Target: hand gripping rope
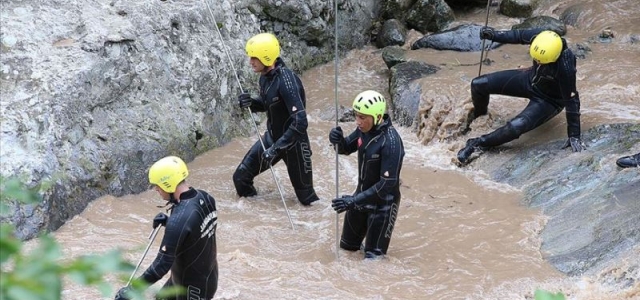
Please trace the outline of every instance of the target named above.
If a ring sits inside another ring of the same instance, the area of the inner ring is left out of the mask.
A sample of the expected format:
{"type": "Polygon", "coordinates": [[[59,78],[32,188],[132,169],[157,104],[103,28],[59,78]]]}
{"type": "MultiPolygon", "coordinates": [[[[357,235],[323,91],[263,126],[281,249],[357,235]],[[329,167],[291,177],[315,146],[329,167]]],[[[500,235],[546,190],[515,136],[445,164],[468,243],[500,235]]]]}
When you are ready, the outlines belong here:
{"type": "MultiPolygon", "coordinates": [[[[485,46],[486,39],[482,39],[481,55],[480,60],[478,76],[482,75],[481,74],[481,71],[484,58],[485,46]]],[[[492,0],[487,0],[486,14],[485,25],[483,26],[487,27],[488,26],[488,22],[490,9],[490,5],[492,0]]]]}

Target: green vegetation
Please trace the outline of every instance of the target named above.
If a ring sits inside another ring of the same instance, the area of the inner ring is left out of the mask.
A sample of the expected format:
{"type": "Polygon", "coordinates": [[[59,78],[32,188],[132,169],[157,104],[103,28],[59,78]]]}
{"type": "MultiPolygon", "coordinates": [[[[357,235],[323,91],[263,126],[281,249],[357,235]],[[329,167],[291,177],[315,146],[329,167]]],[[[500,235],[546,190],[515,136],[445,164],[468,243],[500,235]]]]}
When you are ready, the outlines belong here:
{"type": "MultiPolygon", "coordinates": [[[[85,286],[94,286],[106,297],[113,297],[116,291],[105,279],[106,274],[118,274],[124,278],[132,273],[134,266],[123,260],[120,252],[115,250],[102,255],[87,255],[69,260],[63,260],[61,248],[52,236],[45,234],[38,238],[36,247],[28,253],[24,250],[24,242],[15,237],[15,226],[4,222],[0,226],[0,299],[7,300],[31,299],[52,300],[60,300],[63,287],[63,278],[67,278],[85,286]]],[[[5,218],[9,212],[9,203],[19,202],[25,204],[34,204],[41,201],[40,192],[47,188],[42,185],[29,189],[19,180],[15,178],[8,179],[0,176],[0,215],[5,218]]],[[[142,291],[146,287],[139,282],[133,282],[134,289],[131,294],[131,299],[144,299],[142,291]]]]}
{"type": "Polygon", "coordinates": [[[537,289],[534,294],[535,300],[565,300],[565,296],[561,293],[559,292],[556,294],[543,290],[537,289]]]}

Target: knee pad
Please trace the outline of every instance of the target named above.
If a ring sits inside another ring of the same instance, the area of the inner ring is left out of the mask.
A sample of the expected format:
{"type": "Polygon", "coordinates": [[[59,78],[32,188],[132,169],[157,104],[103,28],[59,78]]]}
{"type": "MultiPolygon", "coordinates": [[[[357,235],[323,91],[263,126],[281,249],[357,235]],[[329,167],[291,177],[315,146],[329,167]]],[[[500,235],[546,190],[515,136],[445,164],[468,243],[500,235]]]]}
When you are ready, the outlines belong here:
{"type": "Polygon", "coordinates": [[[471,90],[472,100],[474,107],[474,118],[486,114],[490,96],[487,90],[488,80],[485,76],[479,76],[481,77],[474,78],[471,83],[471,90]]]}
{"type": "Polygon", "coordinates": [[[244,164],[241,163],[236,170],[233,175],[233,179],[234,185],[236,189],[237,194],[241,197],[249,197],[257,195],[257,191],[253,185],[253,178],[255,177],[244,164]]]}
{"type": "Polygon", "coordinates": [[[248,168],[242,163],[237,167],[233,175],[233,181],[235,182],[246,181],[246,179],[252,179],[253,177],[250,172],[248,168]]]}
{"type": "Polygon", "coordinates": [[[471,82],[471,90],[472,92],[476,91],[477,92],[481,92],[486,89],[487,83],[488,85],[488,80],[486,76],[475,77],[471,82]]]}

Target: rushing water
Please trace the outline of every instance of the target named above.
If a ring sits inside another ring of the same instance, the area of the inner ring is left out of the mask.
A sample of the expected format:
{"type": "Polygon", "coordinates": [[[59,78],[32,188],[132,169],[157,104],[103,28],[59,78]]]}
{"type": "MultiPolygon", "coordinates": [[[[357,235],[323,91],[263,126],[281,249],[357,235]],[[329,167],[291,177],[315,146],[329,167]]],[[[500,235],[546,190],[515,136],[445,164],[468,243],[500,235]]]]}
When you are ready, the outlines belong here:
{"type": "MultiPolygon", "coordinates": [[[[459,169],[450,162],[466,137],[456,141],[432,143],[424,146],[409,128],[399,128],[407,151],[402,172],[402,201],[388,256],[382,261],[362,261],[362,253],[336,252],[336,215],[329,205],[336,191],[336,159],[326,137],[335,120],[323,120],[322,115],[334,108],[334,65],[330,63],[305,72],[302,76],[308,95],[309,132],[313,153],[314,181],[321,200],[309,208],[297,204],[283,165],[276,165],[274,169],[295,226],[292,230],[273,176],[268,171],[256,178],[259,197],[237,198],[231,179],[233,171],[257,136],[249,127],[247,135],[202,155],[189,164],[191,185],[208,191],[216,198],[219,211],[217,238],[220,279],[216,299],[530,299],[536,287],[565,292],[572,299],[640,299],[639,284],[627,290],[611,290],[596,277],[567,278],[541,258],[539,233],[546,222],[545,216],[520,204],[521,192],[510,186],[493,182],[486,174],[472,168],[459,169]]],[[[584,28],[569,28],[566,38],[572,43],[583,43],[608,26],[617,33],[613,42],[589,44],[593,52],[578,62],[578,87],[581,95],[583,130],[602,123],[640,121],[639,87],[640,44],[630,42],[633,33],[640,34],[640,5],[637,0],[603,1],[576,1],[549,4],[541,10],[543,14],[555,14],[571,3],[583,2],[590,6],[584,28]]],[[[106,196],[93,201],[82,214],[75,217],[53,234],[63,245],[66,258],[120,247],[131,262],[135,263],[142,257],[153,218],[161,209],[155,206],[164,204],[153,191],[118,198],[106,196]]],[[[478,66],[463,66],[479,60],[479,53],[462,53],[424,49],[412,52],[414,58],[445,67],[428,79],[428,90],[463,100],[469,97],[469,81],[478,74],[478,66]]],[[[388,72],[376,49],[366,48],[353,51],[339,61],[339,103],[347,107],[355,95],[366,88],[387,92],[388,72]]],[[[487,54],[495,63],[483,67],[483,73],[530,65],[525,45],[506,45],[487,54]]],[[[523,145],[564,138],[564,118],[562,114],[546,125],[513,143],[523,145]]],[[[356,157],[339,158],[339,191],[347,193],[354,189],[357,172],[356,157]]],[[[508,119],[524,108],[525,101],[507,97],[492,97],[490,110],[493,115],[508,119]]],[[[64,299],[99,299],[101,294],[95,289],[68,283],[64,290],[64,299]]],[[[494,7],[489,24],[497,28],[508,28],[519,20],[497,15],[494,7]]],[[[461,22],[484,23],[484,11],[479,9],[457,18],[461,22]]],[[[615,266],[640,257],[640,249],[636,248],[616,260],[615,266]]],[[[154,258],[161,234],[140,267],[145,269],[154,258]]],[[[108,279],[117,287],[125,284],[114,276],[108,279]]],[[[355,128],[352,123],[342,123],[342,128],[355,128]]]]}

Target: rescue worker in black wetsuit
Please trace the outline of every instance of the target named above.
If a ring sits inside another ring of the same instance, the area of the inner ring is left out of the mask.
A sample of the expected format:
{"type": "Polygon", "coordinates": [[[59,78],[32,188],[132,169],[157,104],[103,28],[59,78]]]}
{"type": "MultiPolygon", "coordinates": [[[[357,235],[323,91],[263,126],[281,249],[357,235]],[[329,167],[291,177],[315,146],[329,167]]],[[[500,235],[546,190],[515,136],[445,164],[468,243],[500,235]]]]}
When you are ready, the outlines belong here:
{"type": "MultiPolygon", "coordinates": [[[[207,192],[189,187],[185,181],[189,171],[183,160],[174,156],[168,156],[154,163],[149,171],[149,181],[161,197],[172,205],[170,209],[171,213],[169,217],[162,213],[158,214],[154,219],[154,229],[158,226],[165,226],[165,233],[158,253],[152,264],[139,279],[150,285],[155,283],[171,270],[171,276],[163,287],[180,286],[185,292],[167,300],[189,300],[193,299],[204,300],[212,299],[217,289],[218,279],[217,248],[216,244],[217,212],[215,200],[207,192]]],[[[127,294],[130,287],[128,286],[119,290],[115,300],[124,300],[129,299],[127,294]]]]}
{"type": "Polygon", "coordinates": [[[246,52],[250,59],[250,63],[254,72],[261,74],[259,81],[260,92],[258,98],[252,98],[249,93],[243,93],[238,96],[239,105],[242,109],[250,108],[252,112],[267,112],[267,130],[261,138],[264,145],[264,150],[260,140],[255,143],[247,153],[233,175],[233,180],[237,193],[241,197],[250,197],[258,194],[254,186],[254,178],[282,159],[286,164],[289,177],[299,202],[304,205],[309,205],[313,202],[319,200],[313,186],[313,179],[310,143],[307,132],[308,121],[305,109],[306,101],[305,90],[299,77],[287,68],[280,57],[280,47],[277,39],[272,33],[261,33],[250,38],[246,45],[246,52]]]}
{"type": "Polygon", "coordinates": [[[385,112],[386,108],[386,100],[380,93],[368,90],[361,93],[354,99],[353,106],[356,116],[356,123],[358,128],[345,138],[340,127],[333,128],[330,132],[329,137],[330,142],[336,146],[339,154],[348,155],[357,151],[358,155],[359,176],[356,190],[353,195],[344,195],[340,198],[332,200],[332,207],[339,213],[346,211],[340,243],[340,248],[351,251],[364,250],[365,259],[371,259],[386,256],[397,215],[401,198],[400,189],[400,175],[404,154],[404,149],[401,137],[392,125],[390,118],[385,112]]]}
{"type": "Polygon", "coordinates": [[[471,85],[472,100],[474,107],[474,118],[486,114],[491,93],[519,97],[528,98],[529,102],[525,109],[505,125],[490,133],[477,138],[468,139],[465,147],[458,152],[457,158],[461,164],[467,164],[472,153],[476,150],[500,145],[516,139],[521,135],[536,128],[549,120],[566,108],[566,115],[568,139],[562,148],[571,147],[574,152],[580,152],[586,148],[581,140],[580,121],[580,105],[579,96],[576,86],[576,59],[573,53],[567,46],[566,41],[553,31],[544,31],[540,29],[497,31],[489,27],[483,27],[480,32],[480,38],[502,43],[523,44],[530,44],[530,54],[533,60],[533,66],[527,69],[507,70],[480,76],[472,80],[471,85]]]}

